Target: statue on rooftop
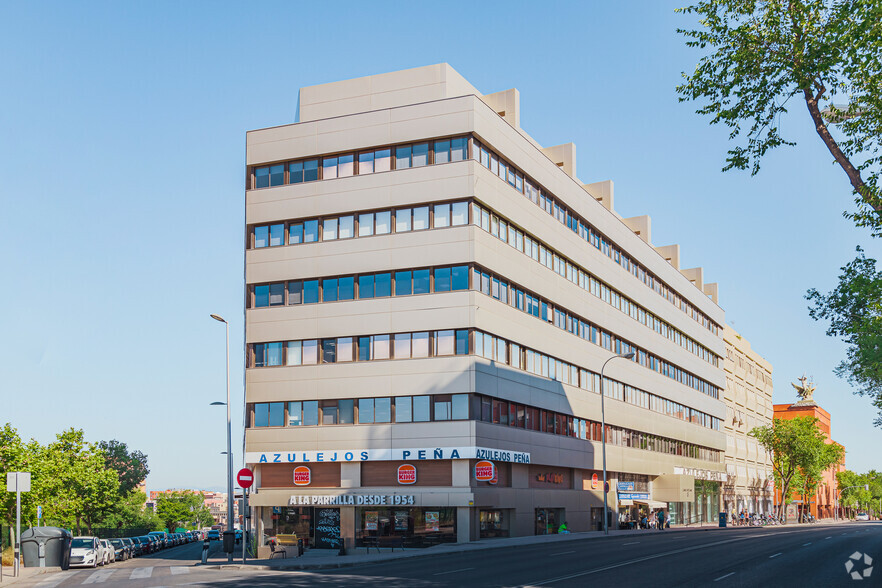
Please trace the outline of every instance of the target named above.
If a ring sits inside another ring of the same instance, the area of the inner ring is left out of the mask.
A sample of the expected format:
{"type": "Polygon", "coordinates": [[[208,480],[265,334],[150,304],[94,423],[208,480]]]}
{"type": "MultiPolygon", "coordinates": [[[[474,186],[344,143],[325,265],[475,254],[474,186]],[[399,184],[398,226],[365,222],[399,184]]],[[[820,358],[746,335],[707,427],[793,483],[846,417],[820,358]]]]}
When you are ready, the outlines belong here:
{"type": "Polygon", "coordinates": [[[813,399],[812,395],[816,387],[814,383],[809,381],[803,373],[803,376],[797,380],[801,384],[799,385],[792,383],[791,384],[795,389],[799,398],[799,403],[812,403],[813,399]]]}

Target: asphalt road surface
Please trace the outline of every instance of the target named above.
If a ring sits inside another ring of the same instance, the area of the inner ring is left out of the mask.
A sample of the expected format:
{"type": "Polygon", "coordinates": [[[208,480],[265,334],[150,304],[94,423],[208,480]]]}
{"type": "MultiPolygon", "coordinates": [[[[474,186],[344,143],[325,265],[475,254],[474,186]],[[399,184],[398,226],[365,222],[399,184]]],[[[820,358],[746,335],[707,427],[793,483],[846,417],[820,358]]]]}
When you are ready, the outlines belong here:
{"type": "Polygon", "coordinates": [[[211,570],[194,566],[201,556],[201,544],[196,543],[100,569],[75,570],[33,578],[16,586],[48,588],[99,584],[137,588],[168,586],[234,586],[239,587],[314,586],[331,588],[381,586],[391,588],[457,586],[653,586],[774,587],[882,586],[882,555],[882,523],[853,523],[837,525],[817,525],[682,532],[663,531],[622,536],[460,553],[309,572],[233,570],[211,570]],[[879,570],[870,570],[863,555],[868,555],[879,570]],[[858,583],[848,571],[862,576],[858,583]]]}

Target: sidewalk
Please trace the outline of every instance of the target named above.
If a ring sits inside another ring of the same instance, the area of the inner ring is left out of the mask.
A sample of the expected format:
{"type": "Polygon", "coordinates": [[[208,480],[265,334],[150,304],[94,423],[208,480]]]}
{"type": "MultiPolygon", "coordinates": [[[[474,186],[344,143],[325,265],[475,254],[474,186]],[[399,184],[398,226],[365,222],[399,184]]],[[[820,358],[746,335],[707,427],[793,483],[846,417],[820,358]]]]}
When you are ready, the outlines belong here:
{"type": "MultiPolygon", "coordinates": [[[[232,565],[225,562],[225,557],[211,557],[205,567],[212,569],[271,570],[280,571],[339,568],[394,560],[427,557],[456,553],[508,548],[527,545],[554,543],[562,543],[579,540],[606,538],[602,532],[594,531],[557,535],[531,536],[497,539],[488,539],[462,544],[449,543],[427,548],[392,549],[392,548],[371,549],[369,554],[364,546],[351,550],[344,556],[339,556],[337,550],[321,549],[311,549],[306,551],[301,558],[296,557],[248,560],[245,564],[241,564],[241,553],[232,565]]],[[[675,526],[664,531],[652,530],[612,530],[608,533],[610,537],[629,537],[646,534],[721,531],[717,525],[709,526],[675,526]]],[[[296,553],[296,547],[289,547],[289,553],[296,553]]]]}
{"type": "Polygon", "coordinates": [[[62,571],[60,567],[49,567],[45,568],[31,567],[31,568],[20,566],[20,573],[18,577],[13,577],[13,566],[2,566],[2,580],[0,580],[0,587],[11,585],[18,582],[41,574],[54,573],[62,571]]]}

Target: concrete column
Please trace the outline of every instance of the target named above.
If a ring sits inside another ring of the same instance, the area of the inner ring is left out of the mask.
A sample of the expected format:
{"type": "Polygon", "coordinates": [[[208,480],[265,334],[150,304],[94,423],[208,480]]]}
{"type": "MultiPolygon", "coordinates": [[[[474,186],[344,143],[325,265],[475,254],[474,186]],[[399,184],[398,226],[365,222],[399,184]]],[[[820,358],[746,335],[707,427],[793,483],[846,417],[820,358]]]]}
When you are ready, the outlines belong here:
{"type": "Polygon", "coordinates": [[[456,513],[457,519],[456,523],[457,527],[457,543],[467,543],[475,539],[476,527],[473,523],[475,509],[468,507],[458,507],[456,513]]]}
{"type": "Polygon", "coordinates": [[[356,513],[356,507],[352,506],[340,506],[340,529],[341,537],[344,543],[345,548],[348,553],[355,549],[355,542],[357,526],[356,513]]]}
{"type": "Polygon", "coordinates": [[[343,462],[341,465],[341,488],[357,488],[361,486],[360,481],[360,477],[361,463],[357,462],[343,462]]]}
{"type": "Polygon", "coordinates": [[[471,478],[471,469],[469,460],[452,460],[452,487],[469,487],[471,478]]]}

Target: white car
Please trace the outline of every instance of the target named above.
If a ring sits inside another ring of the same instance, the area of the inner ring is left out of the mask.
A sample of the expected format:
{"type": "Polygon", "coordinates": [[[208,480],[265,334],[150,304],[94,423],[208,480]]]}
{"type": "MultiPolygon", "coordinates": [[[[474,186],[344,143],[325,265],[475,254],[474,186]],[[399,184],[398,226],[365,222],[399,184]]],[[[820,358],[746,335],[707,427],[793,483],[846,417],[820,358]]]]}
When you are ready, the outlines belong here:
{"type": "Polygon", "coordinates": [[[870,520],[869,515],[865,512],[861,512],[856,515],[856,521],[868,521],[870,520]]]}
{"type": "Polygon", "coordinates": [[[69,562],[71,567],[80,566],[85,566],[94,568],[98,565],[103,565],[105,557],[98,538],[85,536],[87,537],[76,537],[72,540],[71,547],[70,558],[69,562]]]}
{"type": "Polygon", "coordinates": [[[100,539],[100,544],[104,552],[104,565],[115,562],[115,550],[108,540],[104,539],[100,539]]]}

